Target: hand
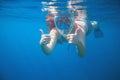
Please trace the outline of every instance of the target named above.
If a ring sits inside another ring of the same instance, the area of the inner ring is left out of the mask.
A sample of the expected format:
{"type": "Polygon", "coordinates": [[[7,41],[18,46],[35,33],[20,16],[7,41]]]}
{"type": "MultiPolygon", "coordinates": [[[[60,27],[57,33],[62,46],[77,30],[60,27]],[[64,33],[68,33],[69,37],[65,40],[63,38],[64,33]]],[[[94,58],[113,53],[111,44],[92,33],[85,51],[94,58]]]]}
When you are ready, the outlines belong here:
{"type": "Polygon", "coordinates": [[[45,45],[49,43],[51,39],[51,36],[48,34],[44,34],[43,30],[41,29],[40,28],[41,38],[40,43],[41,45],[45,45]]]}
{"type": "Polygon", "coordinates": [[[75,34],[68,34],[67,37],[68,43],[75,44],[79,43],[78,42],[78,36],[75,34]]]}

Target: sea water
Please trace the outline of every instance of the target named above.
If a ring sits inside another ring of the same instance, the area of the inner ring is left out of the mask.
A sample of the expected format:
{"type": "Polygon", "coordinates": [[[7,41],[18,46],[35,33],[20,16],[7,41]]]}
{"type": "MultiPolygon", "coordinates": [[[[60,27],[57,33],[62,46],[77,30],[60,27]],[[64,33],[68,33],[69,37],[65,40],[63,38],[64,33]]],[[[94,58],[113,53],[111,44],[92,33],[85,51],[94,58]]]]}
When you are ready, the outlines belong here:
{"type": "MultiPolygon", "coordinates": [[[[44,1],[52,2],[49,0],[43,0],[43,1],[39,0],[0,0],[0,80],[120,80],[120,23],[120,15],[119,17],[120,9],[120,1],[118,0],[87,0],[85,4],[87,7],[88,16],[91,20],[95,20],[98,21],[100,27],[104,34],[105,35],[101,38],[95,38],[93,32],[90,33],[86,38],[86,55],[83,59],[77,55],[76,49],[74,45],[70,45],[70,47],[67,46],[69,46],[67,42],[62,44],[57,44],[49,57],[42,52],[39,42],[41,35],[38,29],[43,29],[43,30],[47,35],[48,33],[46,26],[45,17],[48,13],[42,11],[43,5],[40,3],[44,1]]],[[[66,3],[62,5],[60,4],[58,5],[64,7],[60,9],[65,9],[67,0],[53,0],[55,1],[62,2],[66,3]]],[[[76,4],[79,5],[81,4],[76,4]]]]}

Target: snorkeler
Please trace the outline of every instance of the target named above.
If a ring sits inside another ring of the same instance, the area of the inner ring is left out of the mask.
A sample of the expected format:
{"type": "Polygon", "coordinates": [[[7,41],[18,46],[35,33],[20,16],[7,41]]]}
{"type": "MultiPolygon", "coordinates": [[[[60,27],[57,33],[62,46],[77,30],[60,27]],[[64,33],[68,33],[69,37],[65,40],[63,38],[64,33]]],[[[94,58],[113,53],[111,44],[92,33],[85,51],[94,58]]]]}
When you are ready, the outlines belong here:
{"type": "Polygon", "coordinates": [[[43,51],[45,53],[48,55],[50,54],[54,47],[57,42],[59,36],[60,36],[70,43],[73,44],[75,44],[77,48],[78,52],[80,56],[85,56],[85,40],[86,32],[88,32],[87,30],[87,26],[88,26],[84,20],[74,20],[73,23],[72,20],[70,21],[69,17],[63,16],[59,16],[61,17],[57,19],[59,20],[55,22],[56,18],[54,17],[57,17],[53,14],[49,14],[46,19],[46,20],[49,24],[50,29],[50,33],[48,34],[44,34],[43,30],[40,30],[41,34],[42,32],[42,37],[40,41],[40,44],[43,51]],[[65,29],[64,27],[69,27],[65,29]],[[71,24],[72,22],[73,24],[71,24]]]}
{"type": "Polygon", "coordinates": [[[61,13],[57,14],[51,13],[48,15],[47,14],[46,20],[49,25],[49,34],[44,34],[44,33],[42,29],[40,29],[41,35],[42,33],[40,43],[42,49],[45,54],[49,55],[53,49],[56,43],[58,42],[60,36],[62,39],[62,41],[68,41],[68,43],[73,44],[75,44],[77,49],[78,55],[82,57],[84,57],[86,52],[85,47],[85,41],[86,35],[90,33],[93,29],[99,30],[99,28],[97,26],[97,22],[95,21],[88,21],[87,18],[86,14],[86,10],[83,10],[79,11],[74,11],[75,13],[74,15],[73,13],[68,11],[67,13],[65,12],[66,13],[61,13]],[[78,15],[75,15],[76,14],[78,15]]]}

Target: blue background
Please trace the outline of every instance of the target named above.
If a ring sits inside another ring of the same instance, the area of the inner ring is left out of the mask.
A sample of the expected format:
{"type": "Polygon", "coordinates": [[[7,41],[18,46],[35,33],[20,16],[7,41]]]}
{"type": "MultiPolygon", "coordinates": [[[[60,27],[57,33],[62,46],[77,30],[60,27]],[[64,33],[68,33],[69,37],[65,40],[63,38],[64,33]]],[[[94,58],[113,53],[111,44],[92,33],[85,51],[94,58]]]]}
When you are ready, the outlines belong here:
{"type": "Polygon", "coordinates": [[[39,41],[41,37],[39,30],[41,28],[47,33],[46,27],[45,18],[46,13],[41,12],[42,5],[40,0],[29,0],[31,1],[23,0],[0,0],[0,80],[120,80],[120,15],[119,17],[120,11],[120,1],[118,0],[88,0],[88,14],[89,18],[93,20],[97,20],[99,23],[99,25],[104,34],[104,37],[99,39],[94,37],[93,33],[90,34],[86,39],[86,47],[87,51],[86,56],[85,58],[81,58],[76,54],[75,50],[75,46],[72,45],[71,44],[69,48],[67,43],[61,44],[57,44],[55,48],[50,56],[46,56],[42,51],[40,47],[39,41]]]}

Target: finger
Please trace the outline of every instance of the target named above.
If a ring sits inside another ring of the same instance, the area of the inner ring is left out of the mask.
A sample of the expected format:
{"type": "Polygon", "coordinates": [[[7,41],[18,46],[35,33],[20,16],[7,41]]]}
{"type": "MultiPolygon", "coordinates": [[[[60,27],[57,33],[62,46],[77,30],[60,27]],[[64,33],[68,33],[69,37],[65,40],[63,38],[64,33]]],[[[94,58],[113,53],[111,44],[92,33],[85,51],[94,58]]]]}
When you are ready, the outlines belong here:
{"type": "Polygon", "coordinates": [[[43,45],[44,44],[44,40],[40,40],[40,44],[43,45]]]}
{"type": "Polygon", "coordinates": [[[50,42],[51,38],[49,37],[44,36],[44,38],[43,36],[41,40],[44,41],[50,42]]]}
{"type": "Polygon", "coordinates": [[[73,38],[68,38],[67,40],[69,41],[73,41],[73,38]]]}
{"type": "Polygon", "coordinates": [[[44,41],[43,44],[48,44],[49,42],[48,41],[44,41]]]}
{"type": "Polygon", "coordinates": [[[67,37],[74,36],[76,34],[68,34],[67,37]]]}
{"type": "Polygon", "coordinates": [[[71,38],[69,36],[65,38],[68,40],[71,38]]]}
{"type": "Polygon", "coordinates": [[[40,43],[40,44],[44,45],[49,43],[49,42],[45,40],[41,40],[40,43]]]}
{"type": "Polygon", "coordinates": [[[46,34],[42,35],[42,38],[45,39],[50,39],[52,37],[49,35],[44,35],[46,34]]]}
{"type": "Polygon", "coordinates": [[[73,39],[69,39],[69,41],[73,41],[73,39]]]}
{"type": "Polygon", "coordinates": [[[69,39],[71,35],[69,33],[67,36],[68,40],[69,39]]]}
{"type": "Polygon", "coordinates": [[[71,39],[67,42],[69,43],[73,43],[73,40],[71,39]]]}
{"type": "Polygon", "coordinates": [[[41,38],[43,39],[47,40],[45,39],[51,39],[50,36],[45,36],[41,38]]]}
{"type": "Polygon", "coordinates": [[[66,38],[67,40],[71,39],[71,36],[69,36],[66,38]]]}
{"type": "Polygon", "coordinates": [[[45,45],[48,44],[46,41],[45,42],[41,42],[41,45],[45,45]]]}
{"type": "Polygon", "coordinates": [[[67,39],[71,39],[75,37],[74,35],[69,35],[71,36],[67,36],[67,39]]]}
{"type": "Polygon", "coordinates": [[[45,41],[49,43],[50,42],[50,38],[43,39],[45,40],[45,41]]]}
{"type": "Polygon", "coordinates": [[[45,34],[44,33],[44,32],[41,28],[40,31],[41,35],[45,34]]]}

